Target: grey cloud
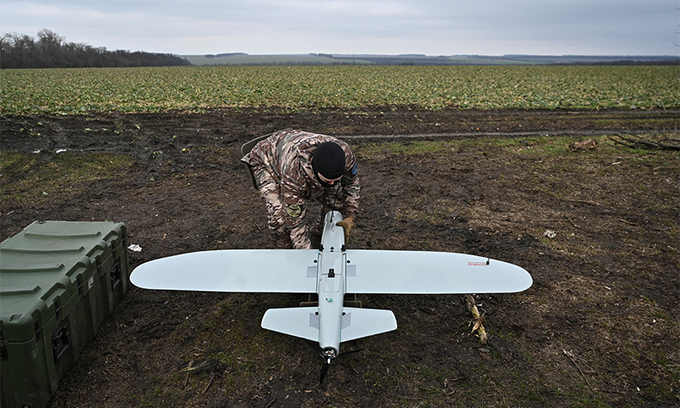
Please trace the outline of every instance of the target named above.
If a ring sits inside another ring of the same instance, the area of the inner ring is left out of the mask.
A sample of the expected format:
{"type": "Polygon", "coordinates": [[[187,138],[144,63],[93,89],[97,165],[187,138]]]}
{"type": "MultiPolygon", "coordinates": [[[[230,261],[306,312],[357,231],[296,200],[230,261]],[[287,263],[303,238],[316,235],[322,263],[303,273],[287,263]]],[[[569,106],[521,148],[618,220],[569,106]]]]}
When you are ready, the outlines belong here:
{"type": "Polygon", "coordinates": [[[46,0],[4,0],[0,23],[4,33],[13,31],[33,35],[43,28],[47,28],[75,42],[84,42],[109,48],[181,53],[204,53],[234,50],[256,53],[299,53],[314,52],[349,53],[418,53],[437,54],[475,53],[484,54],[523,53],[678,54],[673,42],[678,42],[678,6],[676,0],[565,0],[557,2],[541,0],[481,0],[477,2],[458,0],[295,0],[287,1],[273,0],[237,1],[199,0],[191,2],[172,0],[116,1],[66,0],[58,2],[46,0]]]}

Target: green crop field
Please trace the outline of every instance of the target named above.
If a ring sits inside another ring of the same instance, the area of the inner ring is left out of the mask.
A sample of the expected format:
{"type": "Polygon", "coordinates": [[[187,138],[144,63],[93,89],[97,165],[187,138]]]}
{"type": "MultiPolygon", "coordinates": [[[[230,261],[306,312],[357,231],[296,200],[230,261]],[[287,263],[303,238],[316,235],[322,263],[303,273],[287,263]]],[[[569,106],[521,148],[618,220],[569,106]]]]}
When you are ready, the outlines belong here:
{"type": "Polygon", "coordinates": [[[222,66],[218,67],[196,67],[4,70],[0,72],[0,115],[64,114],[85,114],[92,111],[155,112],[175,109],[197,111],[215,108],[281,107],[292,111],[330,107],[337,108],[408,105],[418,109],[437,110],[452,107],[462,109],[488,109],[511,108],[536,109],[573,108],[664,109],[680,107],[680,84],[677,66],[471,66],[467,67],[405,66],[222,66]]]}

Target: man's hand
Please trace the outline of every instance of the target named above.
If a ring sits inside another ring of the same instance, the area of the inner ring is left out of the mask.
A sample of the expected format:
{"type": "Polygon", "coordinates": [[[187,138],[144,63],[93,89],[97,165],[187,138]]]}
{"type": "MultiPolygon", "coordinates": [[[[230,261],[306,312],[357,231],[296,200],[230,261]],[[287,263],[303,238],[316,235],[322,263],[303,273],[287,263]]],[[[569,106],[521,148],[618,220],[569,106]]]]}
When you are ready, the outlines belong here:
{"type": "Polygon", "coordinates": [[[341,226],[344,230],[345,239],[345,243],[347,243],[349,239],[350,233],[354,225],[354,217],[348,217],[344,219],[343,220],[336,223],[337,226],[341,226]]]}

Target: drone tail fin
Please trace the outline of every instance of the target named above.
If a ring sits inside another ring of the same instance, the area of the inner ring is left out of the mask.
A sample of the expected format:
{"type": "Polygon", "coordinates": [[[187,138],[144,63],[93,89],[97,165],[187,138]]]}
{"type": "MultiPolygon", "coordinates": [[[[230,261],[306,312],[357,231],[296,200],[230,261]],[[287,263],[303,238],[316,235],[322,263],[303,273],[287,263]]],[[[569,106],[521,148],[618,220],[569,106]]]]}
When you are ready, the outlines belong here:
{"type": "Polygon", "coordinates": [[[267,310],[262,319],[261,327],[273,331],[309,340],[315,341],[319,341],[319,318],[317,313],[318,307],[296,307],[294,308],[280,308],[267,310]]]}
{"type": "MultiPolygon", "coordinates": [[[[319,341],[319,318],[317,307],[296,307],[294,308],[280,308],[267,310],[262,320],[261,326],[266,329],[293,336],[313,341],[319,341]]],[[[393,312],[389,310],[369,309],[345,307],[343,310],[341,336],[341,342],[353,340],[391,331],[397,329],[397,323],[393,312]]]]}
{"type": "Polygon", "coordinates": [[[387,332],[397,329],[396,318],[391,310],[368,309],[345,307],[343,310],[343,326],[341,332],[341,341],[343,342],[387,332]]]}

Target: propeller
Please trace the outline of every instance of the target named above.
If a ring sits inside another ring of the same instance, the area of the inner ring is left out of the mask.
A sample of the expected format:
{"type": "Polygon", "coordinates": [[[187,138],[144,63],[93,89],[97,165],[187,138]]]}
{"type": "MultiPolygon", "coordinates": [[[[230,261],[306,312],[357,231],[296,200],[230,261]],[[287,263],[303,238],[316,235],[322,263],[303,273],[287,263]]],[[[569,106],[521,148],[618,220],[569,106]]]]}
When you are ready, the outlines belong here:
{"type": "MultiPolygon", "coordinates": [[[[311,349],[320,354],[323,359],[323,364],[320,375],[320,381],[319,386],[321,386],[328,371],[330,363],[338,357],[339,357],[339,353],[335,349],[331,348],[322,349],[317,342],[309,340],[305,340],[305,341],[311,349]]],[[[342,353],[342,357],[353,353],[359,352],[364,350],[364,348],[360,348],[342,353]]]]}
{"type": "Polygon", "coordinates": [[[326,374],[327,374],[330,363],[337,357],[337,353],[335,349],[331,348],[327,348],[322,351],[321,355],[324,360],[324,362],[321,370],[320,381],[319,385],[322,385],[326,374]]]}
{"type": "MultiPolygon", "coordinates": [[[[323,359],[323,363],[320,375],[320,381],[319,386],[321,386],[328,371],[331,362],[336,359],[339,355],[337,351],[332,348],[321,349],[317,342],[313,342],[308,340],[307,343],[310,347],[320,354],[323,359]]],[[[342,353],[343,356],[362,351],[365,349],[361,348],[342,353]]]]}

